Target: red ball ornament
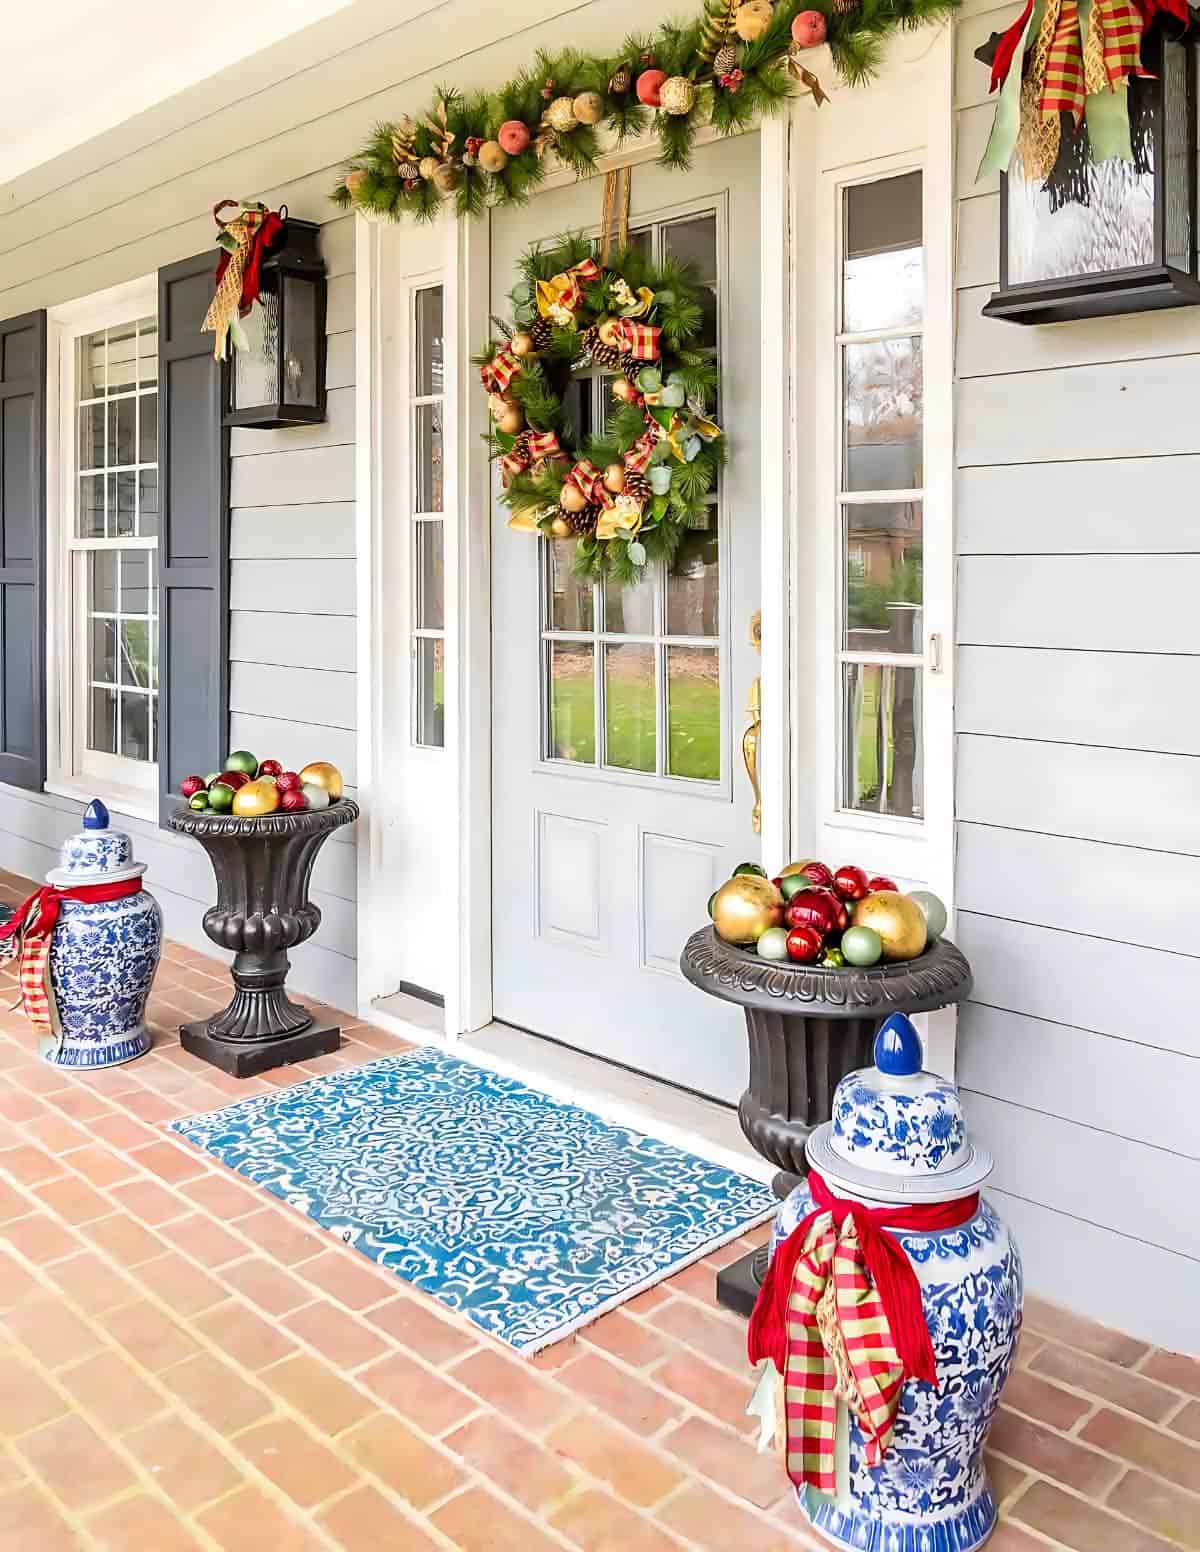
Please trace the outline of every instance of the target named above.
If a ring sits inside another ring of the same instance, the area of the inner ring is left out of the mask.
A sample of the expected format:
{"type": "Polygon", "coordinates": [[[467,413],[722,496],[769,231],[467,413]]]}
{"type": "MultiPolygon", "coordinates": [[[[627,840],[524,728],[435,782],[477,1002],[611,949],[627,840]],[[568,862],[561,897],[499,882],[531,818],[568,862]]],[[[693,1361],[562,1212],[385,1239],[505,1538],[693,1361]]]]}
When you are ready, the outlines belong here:
{"type": "Polygon", "coordinates": [[[234,770],[229,770],[220,774],[211,785],[221,785],[229,787],[236,792],[240,787],[246,784],[250,779],[246,773],[234,770]]]}
{"type": "Polygon", "coordinates": [[[900,892],[897,884],[891,879],[885,876],[875,876],[868,879],[867,889],[869,893],[873,893],[885,891],[896,893],[900,892]]]}
{"type": "Polygon", "coordinates": [[[510,156],[520,155],[530,144],[531,136],[528,128],[522,120],[512,119],[502,124],[496,137],[503,150],[510,156]]]}
{"type": "Polygon", "coordinates": [[[299,774],[293,771],[281,771],[276,778],[276,788],[281,794],[291,790],[300,790],[302,783],[299,774]]]}
{"type": "Polygon", "coordinates": [[[267,759],[261,762],[259,766],[258,773],[258,777],[271,776],[278,777],[282,772],[283,768],[279,760],[267,759]]]}
{"type": "Polygon", "coordinates": [[[307,810],[308,802],[303,792],[297,788],[288,788],[281,793],[279,799],[279,806],[282,811],[289,812],[297,812],[307,810]]]}
{"type": "Polygon", "coordinates": [[[186,777],[180,782],[179,792],[183,798],[189,799],[197,793],[206,790],[206,785],[203,777],[192,775],[186,777]]]}
{"type": "Polygon", "coordinates": [[[811,927],[821,935],[837,929],[838,907],[832,897],[821,891],[809,891],[798,894],[785,908],[784,919],[789,928],[811,927]]]}
{"type": "Polygon", "coordinates": [[[847,903],[831,888],[820,888],[814,891],[818,897],[823,899],[832,915],[832,924],[829,931],[843,932],[849,923],[850,917],[847,903]]]}
{"type": "Polygon", "coordinates": [[[826,18],[822,12],[815,10],[807,10],[797,14],[791,23],[791,33],[793,41],[801,48],[805,49],[818,46],[825,41],[827,33],[826,18]]]}
{"type": "Polygon", "coordinates": [[[802,925],[789,931],[786,940],[786,948],[789,959],[802,963],[814,963],[823,951],[823,936],[815,927],[802,925]]]}
{"type": "Polygon", "coordinates": [[[843,900],[857,900],[863,898],[868,892],[868,882],[866,873],[861,867],[850,865],[840,866],[834,876],[834,889],[843,900]]]}
{"type": "Polygon", "coordinates": [[[667,78],[666,72],[660,69],[654,68],[642,71],[636,79],[636,94],[640,102],[649,107],[658,108],[661,104],[661,89],[667,78]]]}
{"type": "Polygon", "coordinates": [[[833,873],[825,864],[819,861],[809,861],[801,871],[817,886],[830,887],[833,883],[833,873]]]}

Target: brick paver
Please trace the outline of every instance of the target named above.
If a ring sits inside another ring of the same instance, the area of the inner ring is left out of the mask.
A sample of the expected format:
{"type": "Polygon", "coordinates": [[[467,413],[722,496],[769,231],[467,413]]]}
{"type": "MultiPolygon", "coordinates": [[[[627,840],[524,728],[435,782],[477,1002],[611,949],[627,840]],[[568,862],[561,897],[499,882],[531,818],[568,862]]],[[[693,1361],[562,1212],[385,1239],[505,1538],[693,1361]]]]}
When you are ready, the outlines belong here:
{"type": "MultiPolygon", "coordinates": [[[[762,1235],[726,1247],[527,1363],[165,1132],[165,1121],[404,1048],[392,1034],[343,1016],[343,1049],[304,1067],[238,1084],[182,1053],[176,1024],[226,1001],[225,965],[170,944],[151,1001],[154,1052],[125,1069],[75,1076],[40,1064],[22,1018],[0,1011],[0,1552],[261,1552],[505,1551],[784,1552],[822,1544],[803,1530],[777,1463],[756,1454],[747,1436],[744,1325],[714,1305],[713,1275],[762,1235]]],[[[1004,1511],[995,1552],[1196,1552],[1200,1538],[1200,1366],[1031,1298],[1020,1364],[993,1437],[994,1483],[1004,1511]]],[[[22,881],[0,874],[0,900],[27,893],[22,881]]],[[[0,969],[0,1007],[13,1002],[14,978],[0,969]]]]}

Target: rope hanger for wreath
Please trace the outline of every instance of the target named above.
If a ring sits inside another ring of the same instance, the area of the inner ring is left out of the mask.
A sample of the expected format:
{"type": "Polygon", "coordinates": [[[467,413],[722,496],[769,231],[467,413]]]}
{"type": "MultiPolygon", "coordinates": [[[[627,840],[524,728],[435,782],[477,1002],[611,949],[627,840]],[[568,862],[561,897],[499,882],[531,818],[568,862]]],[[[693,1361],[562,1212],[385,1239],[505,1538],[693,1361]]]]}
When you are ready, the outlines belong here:
{"type": "MultiPolygon", "coordinates": [[[[652,560],[672,558],[686,530],[709,524],[708,498],[726,451],[720,429],[706,409],[718,386],[718,368],[702,346],[703,310],[691,266],[669,257],[657,263],[627,246],[598,261],[587,238],[567,235],[549,249],[525,254],[513,296],[514,318],[478,359],[494,422],[490,441],[501,470],[503,502],[511,509],[510,528],[556,538],[577,537],[575,570],[584,577],[608,573],[624,583],[639,580],[652,560]],[[574,373],[591,366],[611,373],[614,405],[603,431],[582,440],[568,417],[566,399],[574,373]]],[[[614,183],[605,205],[619,206],[618,184],[614,183]]]]}

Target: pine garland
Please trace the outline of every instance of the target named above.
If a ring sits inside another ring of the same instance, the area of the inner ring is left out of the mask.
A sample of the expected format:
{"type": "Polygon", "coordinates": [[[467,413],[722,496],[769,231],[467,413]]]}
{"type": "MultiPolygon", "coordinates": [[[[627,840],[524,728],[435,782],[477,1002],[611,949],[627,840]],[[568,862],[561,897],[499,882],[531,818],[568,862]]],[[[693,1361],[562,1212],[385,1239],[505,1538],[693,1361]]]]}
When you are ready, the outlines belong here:
{"type": "Polygon", "coordinates": [[[510,353],[513,341],[526,334],[538,343],[500,392],[497,410],[518,406],[523,429],[511,434],[494,425],[488,440],[494,459],[520,455],[531,437],[553,431],[562,455],[505,469],[503,497],[520,526],[548,534],[569,530],[576,535],[575,571],[584,578],[607,573],[624,584],[639,581],[651,561],[673,558],[685,530],[708,527],[711,513],[707,500],[726,455],[725,440],[705,412],[718,387],[718,367],[699,345],[704,319],[693,266],[670,257],[656,264],[634,249],[623,251],[581,286],[581,297],[568,322],[539,317],[537,285],[562,276],[593,256],[590,242],[581,236],[568,234],[547,250],[530,250],[520,262],[511,327],[504,324],[475,359],[485,373],[510,353]],[[636,385],[650,367],[663,389],[674,389],[674,403],[658,404],[659,391],[652,388],[632,402],[615,402],[603,429],[581,442],[565,411],[574,366],[591,359],[636,385]],[[626,467],[624,497],[636,507],[623,528],[608,537],[596,533],[607,512],[594,491],[584,490],[588,503],[580,512],[562,505],[563,493],[580,458],[602,473],[648,443],[651,449],[646,470],[626,467]],[[599,339],[599,324],[633,312],[633,322],[659,330],[659,354],[651,361],[636,358],[599,339]]]}
{"type": "Polygon", "coordinates": [[[777,0],[765,31],[753,43],[740,40],[736,28],[740,0],[705,0],[702,14],[691,23],[665,22],[655,34],[628,36],[613,56],[592,56],[575,49],[537,53],[531,65],[493,93],[465,95],[443,86],[425,116],[379,126],[344,171],[331,196],[337,205],[388,218],[434,219],[449,198],[461,215],[477,215],[489,205],[510,206],[525,203],[543,179],[549,151],[583,177],[593,172],[602,147],[596,128],[602,122],[618,144],[652,127],[659,140],[662,164],[682,168],[689,164],[698,128],[709,123],[721,136],[737,133],[782,108],[798,87],[787,66],[804,60],[791,39],[791,23],[802,10],[819,10],[826,18],[826,41],[839,76],[850,86],[862,85],[877,73],[885,40],[892,32],[946,19],[961,0],[861,0],[847,9],[843,0],[777,0]],[[696,90],[693,105],[683,114],[651,109],[637,99],[637,77],[650,61],[670,77],[684,77],[696,90]],[[586,110],[571,127],[557,128],[546,117],[551,101],[566,97],[579,109],[586,93],[586,110]],[[528,132],[524,149],[502,149],[496,137],[515,122],[528,132]],[[724,66],[736,55],[736,64],[717,73],[713,66],[719,53],[724,66]]]}

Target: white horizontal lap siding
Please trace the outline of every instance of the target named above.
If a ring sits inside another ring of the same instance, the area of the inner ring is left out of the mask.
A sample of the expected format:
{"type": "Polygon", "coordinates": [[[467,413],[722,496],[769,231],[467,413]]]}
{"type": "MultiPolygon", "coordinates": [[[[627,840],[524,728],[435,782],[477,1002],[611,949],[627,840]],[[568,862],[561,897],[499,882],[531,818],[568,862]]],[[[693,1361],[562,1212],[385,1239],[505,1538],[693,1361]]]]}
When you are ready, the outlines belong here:
{"type": "Polygon", "coordinates": [[[1193,494],[1200,471],[1200,428],[1180,407],[1200,397],[1200,309],[1035,328],[984,319],[980,311],[998,280],[998,180],[973,181],[991,121],[986,71],[970,54],[1018,11],[971,2],[956,25],[958,216],[956,226],[957,594],[956,770],[958,938],[976,973],[972,1000],[960,1017],[958,1071],[971,1128],[998,1160],[991,1188],[1019,1236],[1032,1289],[1085,1314],[1174,1348],[1200,1353],[1200,1222],[1193,1209],[1200,1178],[1200,949],[1187,914],[1200,895],[1200,698],[1200,531],[1193,494]],[[1123,1255],[1150,1273],[1128,1286],[1106,1273],[1123,1255]]]}

